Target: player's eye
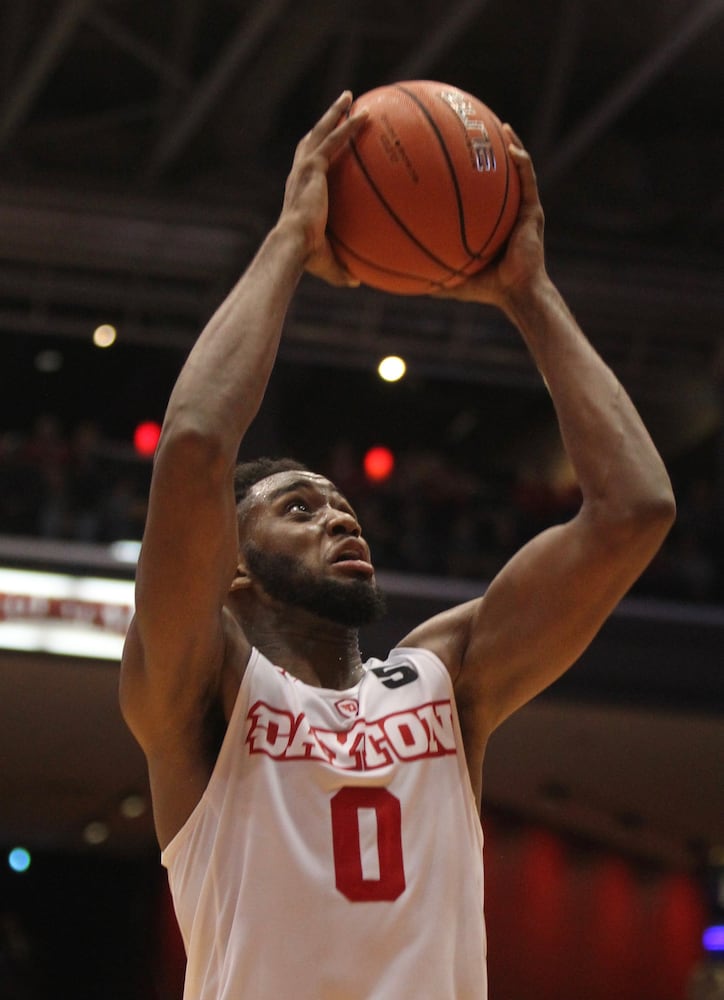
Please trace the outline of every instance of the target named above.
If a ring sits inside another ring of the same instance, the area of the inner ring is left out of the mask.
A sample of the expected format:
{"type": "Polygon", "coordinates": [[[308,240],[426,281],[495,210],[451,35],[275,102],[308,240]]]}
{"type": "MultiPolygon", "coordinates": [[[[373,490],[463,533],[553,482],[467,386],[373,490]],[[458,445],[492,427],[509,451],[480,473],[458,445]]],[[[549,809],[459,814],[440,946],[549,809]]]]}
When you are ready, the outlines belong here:
{"type": "Polygon", "coordinates": [[[285,513],[310,513],[311,508],[307,502],[299,498],[294,498],[289,500],[285,507],[285,513]]]}

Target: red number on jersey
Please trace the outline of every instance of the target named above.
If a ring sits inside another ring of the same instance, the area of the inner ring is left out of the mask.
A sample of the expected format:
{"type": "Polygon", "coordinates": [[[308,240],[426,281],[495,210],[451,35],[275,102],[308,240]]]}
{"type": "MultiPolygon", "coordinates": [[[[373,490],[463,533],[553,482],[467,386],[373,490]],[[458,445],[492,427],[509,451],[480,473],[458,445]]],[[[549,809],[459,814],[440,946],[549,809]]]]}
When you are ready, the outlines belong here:
{"type": "Polygon", "coordinates": [[[336,888],[352,902],[389,901],[397,899],[406,888],[402,850],[401,823],[401,809],[399,800],[384,788],[355,787],[351,786],[340,790],[331,799],[332,825],[336,888]],[[364,841],[372,841],[363,853],[364,841]]]}

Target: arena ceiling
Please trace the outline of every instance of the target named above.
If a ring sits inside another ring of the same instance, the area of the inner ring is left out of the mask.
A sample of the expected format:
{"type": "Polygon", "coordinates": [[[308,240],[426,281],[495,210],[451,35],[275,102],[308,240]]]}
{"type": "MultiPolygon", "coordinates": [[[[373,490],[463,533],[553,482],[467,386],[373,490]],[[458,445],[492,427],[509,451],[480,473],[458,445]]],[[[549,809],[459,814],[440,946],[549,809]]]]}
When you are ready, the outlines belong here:
{"type": "MultiPolygon", "coordinates": [[[[358,93],[392,80],[435,77],[474,92],[514,124],[534,155],[546,210],[549,266],[591,338],[647,413],[659,444],[671,462],[715,439],[722,422],[722,329],[724,325],[724,135],[722,131],[724,0],[451,0],[247,0],[25,0],[0,7],[0,341],[3,345],[1,427],[41,411],[50,397],[29,363],[38,349],[56,344],[69,358],[52,402],[77,416],[80,399],[113,428],[146,390],[162,402],[180,358],[274,220],[295,142],[345,86],[358,93]],[[112,362],[101,368],[86,343],[97,322],[114,322],[121,336],[112,362]],[[161,371],[143,381],[139,367],[161,371]]],[[[559,826],[597,835],[650,857],[681,864],[724,836],[721,824],[721,685],[714,682],[722,621],[705,617],[669,634],[652,621],[620,646],[603,643],[597,655],[604,675],[609,651],[628,682],[601,702],[616,709],[582,711],[583,692],[531,710],[502,734],[492,758],[489,789],[500,806],[550,819],[551,789],[573,788],[573,797],[553,802],[559,826]],[[678,687],[684,675],[696,681],[691,661],[704,663],[709,681],[690,705],[678,687]],[[661,710],[661,656],[675,682],[661,710]],[[659,792],[660,763],[673,778],[667,794],[659,792]]],[[[2,746],[14,765],[3,769],[3,797],[14,805],[1,834],[60,849],[76,849],[83,826],[144,786],[142,762],[117,718],[113,670],[4,655],[0,695],[7,715],[2,746]]],[[[518,338],[497,317],[452,304],[336,290],[304,280],[289,317],[282,359],[302,380],[315,369],[333,370],[336,389],[390,348],[405,355],[424,388],[452,398],[473,385],[517,396],[539,389],[518,338]]],[[[110,849],[146,850],[152,839],[147,816],[138,834],[116,817],[118,838],[110,849]]],[[[394,625],[405,626],[405,611],[394,605],[394,625]]],[[[718,452],[706,446],[709,471],[718,452]]]]}
{"type": "MultiPolygon", "coordinates": [[[[535,157],[546,212],[550,268],[592,338],[635,395],[657,402],[665,444],[673,450],[690,445],[678,438],[709,433],[720,416],[721,331],[724,314],[724,139],[722,132],[724,0],[560,0],[545,5],[526,0],[308,0],[154,0],[25,0],[0,10],[0,332],[6,337],[87,338],[91,322],[114,321],[125,344],[183,353],[275,218],[295,143],[339,91],[348,86],[357,94],[385,82],[414,78],[442,79],[475,93],[515,125],[535,157]]],[[[520,342],[500,320],[455,304],[334,290],[306,280],[290,314],[283,358],[342,369],[364,366],[384,348],[402,351],[420,373],[517,387],[536,381],[520,342]]],[[[124,377],[119,352],[116,376],[124,377]]]]}

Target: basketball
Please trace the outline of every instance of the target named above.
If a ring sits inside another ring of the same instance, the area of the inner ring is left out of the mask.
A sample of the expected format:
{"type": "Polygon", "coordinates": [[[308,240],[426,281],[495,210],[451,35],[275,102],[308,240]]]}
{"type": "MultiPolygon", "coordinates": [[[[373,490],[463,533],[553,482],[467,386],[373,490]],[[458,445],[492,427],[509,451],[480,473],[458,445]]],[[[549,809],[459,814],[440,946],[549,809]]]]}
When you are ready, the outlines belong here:
{"type": "Polygon", "coordinates": [[[482,101],[456,87],[433,81],[411,81],[382,86],[359,97],[349,110],[368,109],[368,121],[329,166],[329,191],[328,238],[338,259],[353,276],[366,285],[401,295],[425,294],[456,286],[486,266],[504,245],[517,216],[520,191],[517,171],[510,159],[500,120],[482,101]]]}

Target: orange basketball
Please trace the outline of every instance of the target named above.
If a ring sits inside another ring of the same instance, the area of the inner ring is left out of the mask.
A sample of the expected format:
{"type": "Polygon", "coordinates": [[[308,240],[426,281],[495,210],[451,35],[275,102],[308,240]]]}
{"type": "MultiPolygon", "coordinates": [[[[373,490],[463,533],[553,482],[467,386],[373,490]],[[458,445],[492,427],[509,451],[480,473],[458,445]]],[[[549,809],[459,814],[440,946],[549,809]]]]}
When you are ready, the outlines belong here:
{"type": "Polygon", "coordinates": [[[509,155],[499,119],[483,102],[456,87],[432,81],[410,81],[379,87],[357,98],[349,112],[367,107],[370,119],[330,166],[328,236],[338,258],[352,275],[367,285],[398,294],[422,294],[455,286],[487,265],[505,243],[518,213],[520,180],[509,155]]]}

